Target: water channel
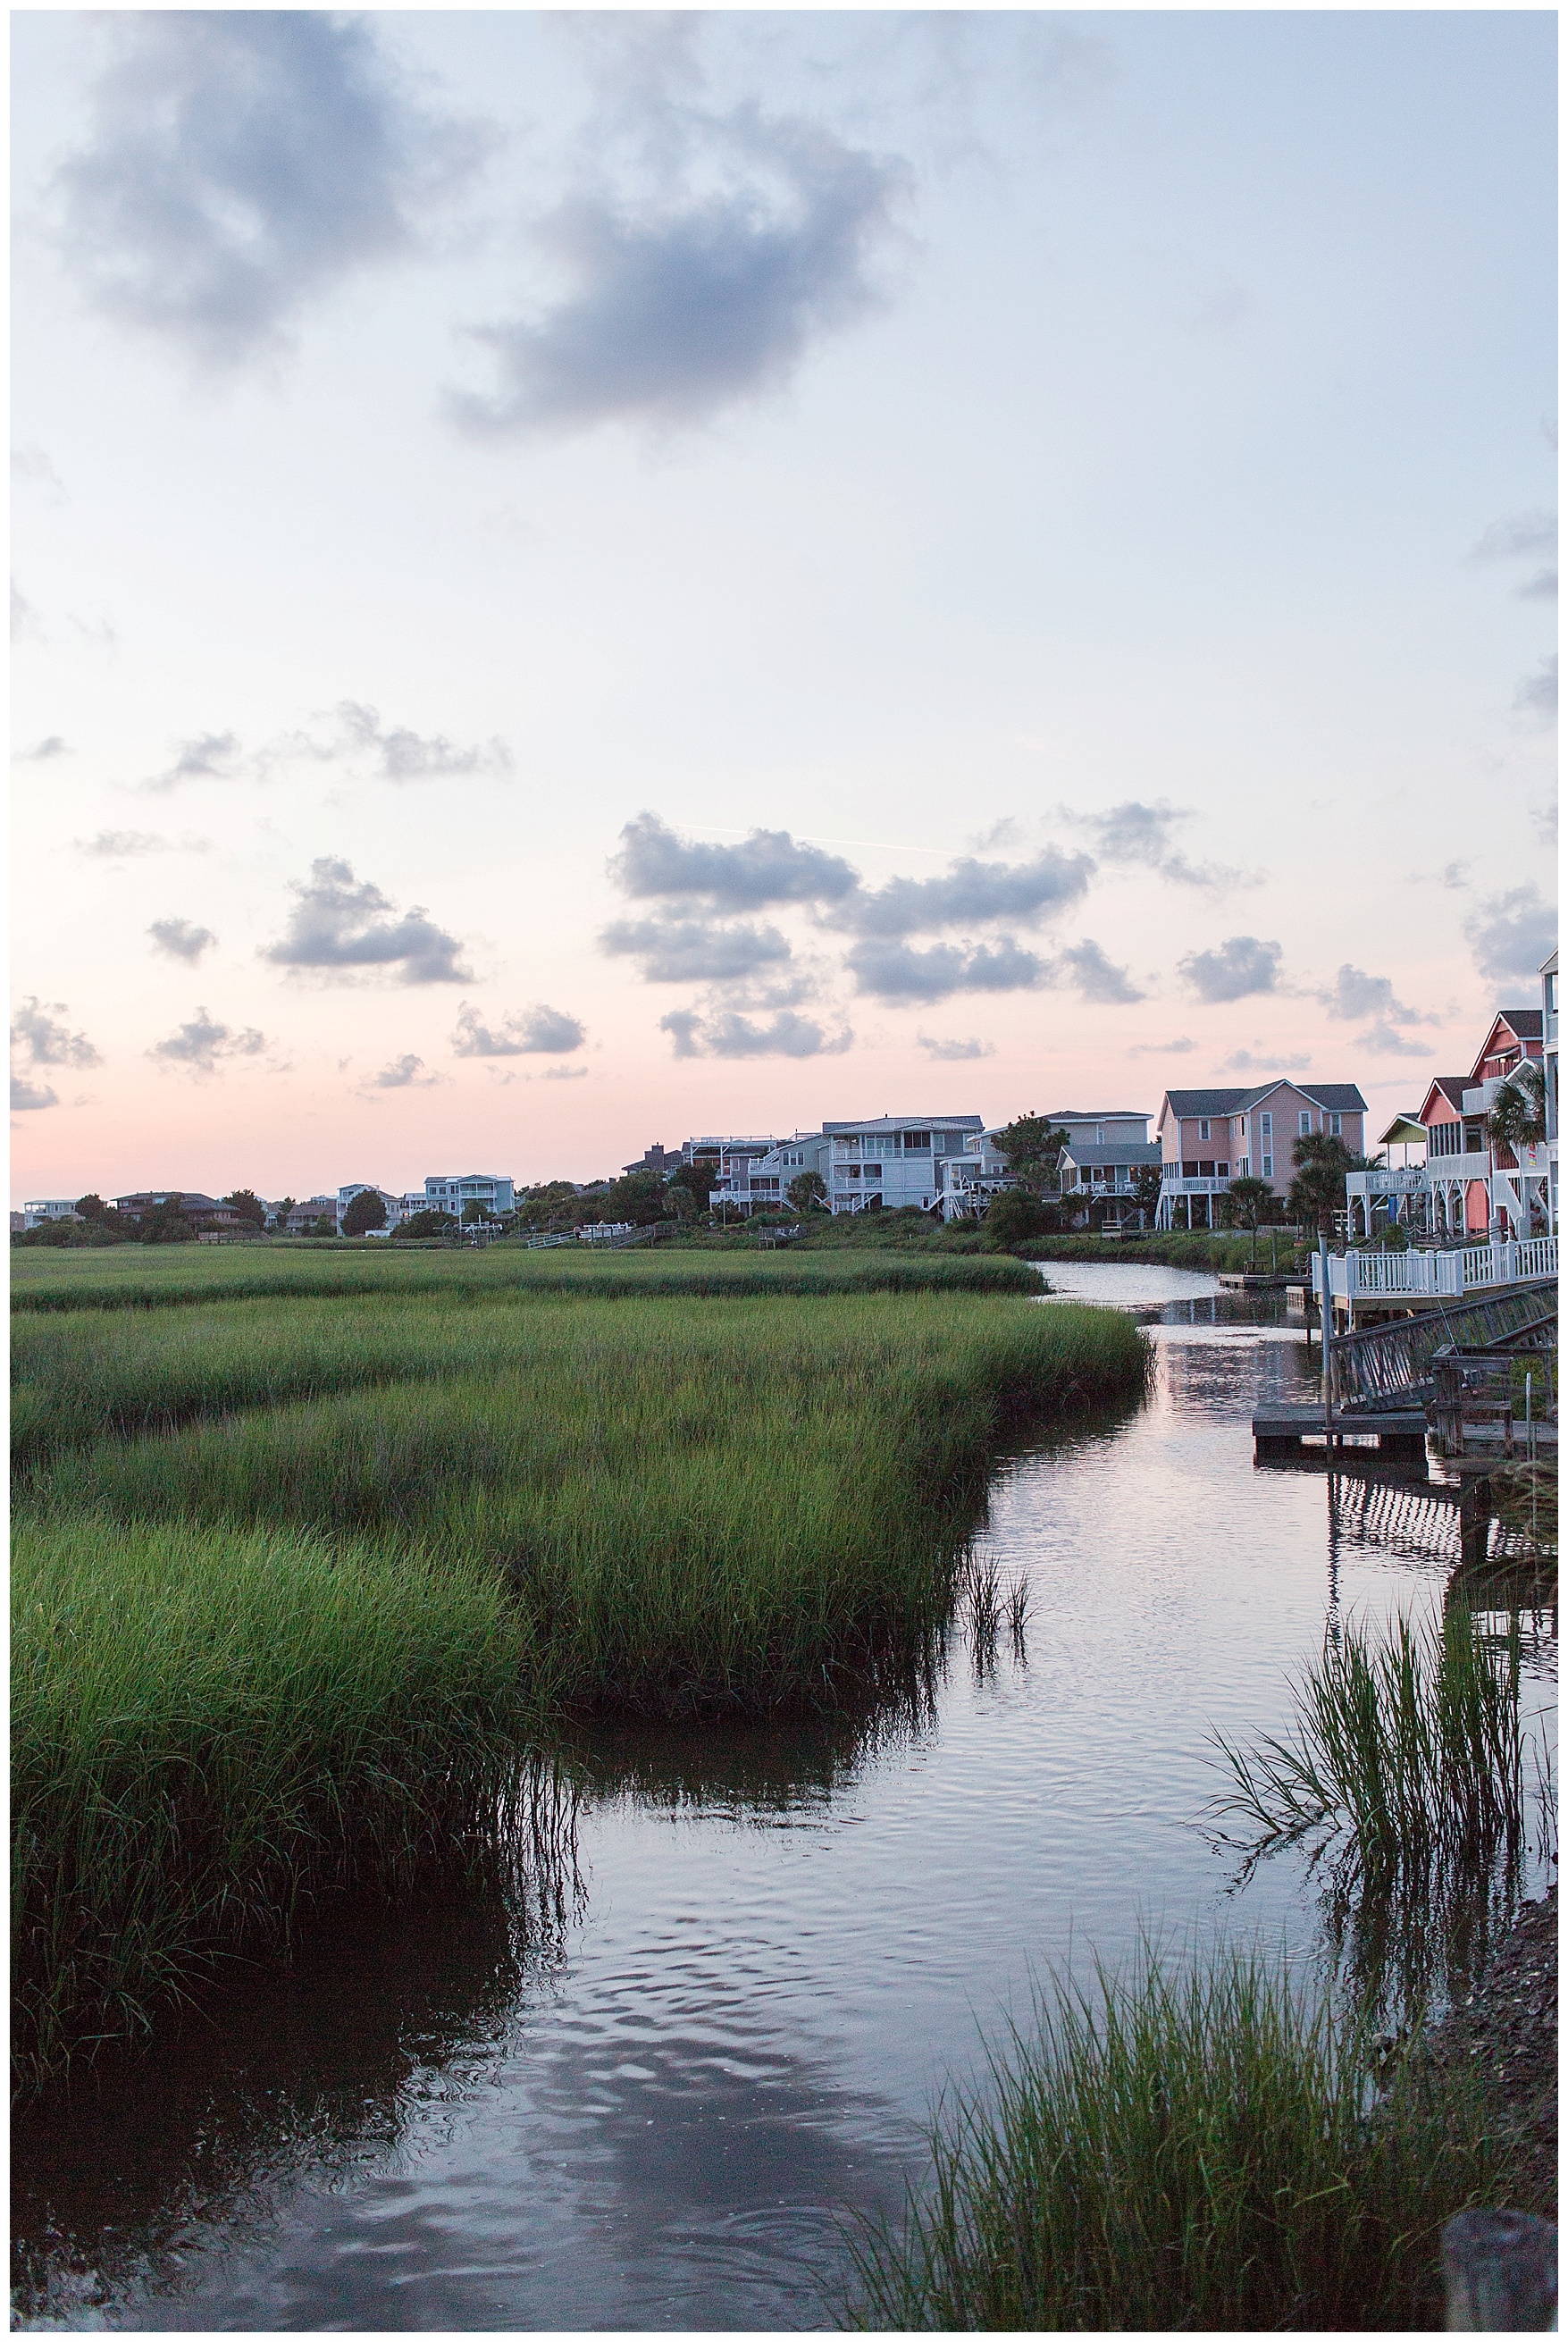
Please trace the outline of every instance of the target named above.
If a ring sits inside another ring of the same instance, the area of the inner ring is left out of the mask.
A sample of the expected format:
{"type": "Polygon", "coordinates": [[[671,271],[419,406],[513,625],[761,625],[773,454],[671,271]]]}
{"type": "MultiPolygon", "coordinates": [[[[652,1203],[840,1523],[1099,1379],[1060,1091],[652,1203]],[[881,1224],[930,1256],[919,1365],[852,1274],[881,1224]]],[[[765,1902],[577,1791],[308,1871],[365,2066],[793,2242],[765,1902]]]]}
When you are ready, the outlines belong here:
{"type": "MultiPolygon", "coordinates": [[[[1459,1553],[1454,1513],[1376,1482],[1253,1466],[1248,1420],[1257,1399],[1313,1396],[1316,1364],[1276,1295],[1223,1296],[1211,1277],[1121,1263],[1049,1267],[1053,1290],[1133,1309],[1153,1336],[1158,1371],[1147,1402],[1011,1455],[997,1469],[982,1546],[1033,1599],[1024,1641],[977,1651],[956,1632],[930,1707],[871,1724],[601,1735],[572,1753],[581,1792],[564,1870],[542,1897],[494,1881],[404,1908],[338,1911],[286,1971],[251,1979],[137,2056],[117,2056],[21,2125],[14,2160],[19,2323],[27,2327],[231,2330],[763,2329],[831,2326],[845,2279],[845,2215],[895,2209],[924,2167],[924,2125],[946,2080],[980,2068],[984,2044],[1054,1965],[1123,1957],[1151,1929],[1176,1946],[1238,1933],[1323,1967],[1321,1883],[1293,1854],[1267,1860],[1248,1877],[1194,1826],[1216,1785],[1205,1737],[1283,1728],[1287,1675],[1318,1645],[1330,1612],[1378,1616],[1439,1604],[1459,1553]]],[[[1550,1703],[1555,1666],[1554,1612],[1528,1619],[1526,1707],[1550,1703]]]]}

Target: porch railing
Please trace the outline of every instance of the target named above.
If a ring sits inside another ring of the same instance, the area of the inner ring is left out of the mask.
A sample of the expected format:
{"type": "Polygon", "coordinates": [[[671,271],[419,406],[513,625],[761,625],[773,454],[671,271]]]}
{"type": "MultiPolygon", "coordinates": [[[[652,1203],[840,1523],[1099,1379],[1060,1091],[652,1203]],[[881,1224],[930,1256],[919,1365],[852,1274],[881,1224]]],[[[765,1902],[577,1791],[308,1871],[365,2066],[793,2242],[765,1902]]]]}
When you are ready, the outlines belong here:
{"type": "MultiPolygon", "coordinates": [[[[1522,1241],[1508,1240],[1449,1251],[1351,1251],[1343,1256],[1329,1256],[1330,1291],[1336,1300],[1386,1297],[1456,1297],[1483,1288],[1558,1276],[1558,1238],[1542,1236],[1522,1241]]],[[[1321,1297],[1321,1263],[1315,1255],[1311,1262],[1313,1296],[1321,1297]]]]}

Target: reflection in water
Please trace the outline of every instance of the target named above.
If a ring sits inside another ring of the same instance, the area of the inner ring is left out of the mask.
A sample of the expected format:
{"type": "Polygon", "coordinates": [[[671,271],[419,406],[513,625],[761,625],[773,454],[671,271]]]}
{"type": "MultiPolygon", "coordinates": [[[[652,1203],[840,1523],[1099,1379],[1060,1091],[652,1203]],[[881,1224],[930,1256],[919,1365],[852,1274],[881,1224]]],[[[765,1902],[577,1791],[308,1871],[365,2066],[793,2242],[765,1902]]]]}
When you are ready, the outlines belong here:
{"type": "MultiPolygon", "coordinates": [[[[337,1911],[285,1973],[240,1977],[208,2015],[167,2030],[150,2055],[120,2054],[31,2117],[17,2143],[15,2227],[24,2322],[226,2329],[769,2328],[831,2324],[844,2207],[892,2212],[924,2169],[923,2123],[944,2078],[975,2071],[980,2038],[1048,1967],[1095,1952],[1114,1962],[1150,1928],[1228,1930],[1288,1946],[1303,1969],[1384,1956],[1338,1938],[1331,1882],[1295,1853],[1264,1865],[1243,1888],[1194,1825],[1216,1785],[1206,1741],[1284,1728],[1287,1678],[1321,1643],[1333,1570],[1346,1616],[1437,1607],[1463,1561],[1446,1513],[1433,1536],[1393,1490],[1313,1470],[1255,1470],[1248,1426],[1257,1398],[1311,1396],[1316,1369],[1273,1296],[1218,1296],[1213,1280],[1119,1262],[1048,1270],[1057,1292],[1118,1301],[1149,1326],[1159,1369],[1146,1403],[1021,1446],[995,1471],[965,1603],[922,1684],[863,1716],[778,1725],[574,1729],[560,1754],[558,1860],[540,1858],[389,1908],[337,1911]],[[1015,1636],[1005,1613],[1014,1588],[1029,1608],[1015,1636]]],[[[1555,1613],[1543,1603],[1521,1651],[1527,1683],[1543,1685],[1554,1646],[1555,1613]]]]}

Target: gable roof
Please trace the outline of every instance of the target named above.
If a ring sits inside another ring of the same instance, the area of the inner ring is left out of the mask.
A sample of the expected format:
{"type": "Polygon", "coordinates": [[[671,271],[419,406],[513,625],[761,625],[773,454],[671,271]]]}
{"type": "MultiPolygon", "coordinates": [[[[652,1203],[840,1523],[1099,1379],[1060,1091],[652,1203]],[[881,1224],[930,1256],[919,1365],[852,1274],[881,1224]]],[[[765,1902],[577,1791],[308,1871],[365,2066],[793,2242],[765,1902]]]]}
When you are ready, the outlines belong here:
{"type": "Polygon", "coordinates": [[[1095,1144],[1070,1143],[1062,1149],[1060,1160],[1083,1168],[1103,1167],[1113,1165],[1124,1165],[1133,1167],[1163,1163],[1163,1150],[1158,1143],[1125,1140],[1119,1143],[1095,1144]]]}
{"type": "Polygon", "coordinates": [[[1433,1101],[1433,1091],[1439,1093],[1459,1116],[1463,1114],[1463,1093],[1473,1086],[1470,1077],[1465,1076],[1433,1076],[1423,1100],[1418,1116],[1423,1123],[1433,1101]]]}
{"type": "Polygon", "coordinates": [[[1283,1088],[1292,1088],[1324,1111],[1366,1111],[1365,1102],[1356,1085],[1311,1082],[1283,1076],[1247,1088],[1167,1091],[1160,1116],[1163,1122],[1166,1107],[1178,1118],[1224,1116],[1245,1113],[1283,1088]]]}

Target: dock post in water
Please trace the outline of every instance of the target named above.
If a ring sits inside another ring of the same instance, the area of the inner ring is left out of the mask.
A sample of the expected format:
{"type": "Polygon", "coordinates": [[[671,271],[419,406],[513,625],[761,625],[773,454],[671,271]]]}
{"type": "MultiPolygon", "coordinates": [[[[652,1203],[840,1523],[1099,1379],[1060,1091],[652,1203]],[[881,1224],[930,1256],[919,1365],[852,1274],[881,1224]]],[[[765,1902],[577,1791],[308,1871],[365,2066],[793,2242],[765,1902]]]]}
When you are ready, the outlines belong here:
{"type": "Polygon", "coordinates": [[[1491,2332],[1557,2330],[1557,2231],[1554,2225],[1535,2216],[1515,2211],[1470,2210],[1453,2217],[1443,2227],[1442,2240],[1447,2330],[1491,2332]]]}

